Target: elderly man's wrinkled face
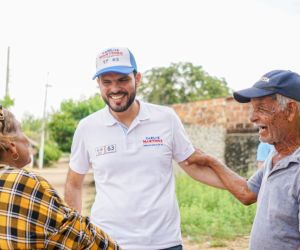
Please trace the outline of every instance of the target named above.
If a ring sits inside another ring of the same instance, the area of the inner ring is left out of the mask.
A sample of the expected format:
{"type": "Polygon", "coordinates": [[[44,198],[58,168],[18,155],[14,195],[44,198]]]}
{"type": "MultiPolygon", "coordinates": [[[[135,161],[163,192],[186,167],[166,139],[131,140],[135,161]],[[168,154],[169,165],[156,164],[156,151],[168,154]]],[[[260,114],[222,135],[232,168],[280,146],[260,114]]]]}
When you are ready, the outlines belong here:
{"type": "Polygon", "coordinates": [[[276,99],[272,96],[263,97],[251,99],[252,109],[252,113],[250,119],[259,129],[259,139],[264,142],[271,144],[277,143],[283,141],[285,136],[288,131],[289,124],[286,118],[285,111],[281,109],[278,104],[276,99]]]}

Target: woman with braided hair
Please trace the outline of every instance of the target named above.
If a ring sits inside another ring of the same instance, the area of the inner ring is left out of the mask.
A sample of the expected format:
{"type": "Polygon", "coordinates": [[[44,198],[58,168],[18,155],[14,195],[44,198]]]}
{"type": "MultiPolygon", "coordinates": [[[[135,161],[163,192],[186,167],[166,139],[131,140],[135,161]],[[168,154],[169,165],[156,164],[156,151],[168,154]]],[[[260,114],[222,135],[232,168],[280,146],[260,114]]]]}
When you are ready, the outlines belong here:
{"type": "Polygon", "coordinates": [[[89,218],[81,216],[76,210],[69,208],[45,179],[21,168],[31,162],[30,153],[31,147],[28,138],[22,133],[19,122],[17,121],[12,113],[0,105],[0,249],[104,249],[113,250],[120,249],[118,245],[105,233],[90,222],[89,218]]]}
{"type": "Polygon", "coordinates": [[[19,122],[15,119],[12,113],[2,108],[2,105],[0,105],[0,164],[8,165],[14,167],[21,168],[31,162],[30,153],[31,147],[28,139],[21,131],[19,122]]]}

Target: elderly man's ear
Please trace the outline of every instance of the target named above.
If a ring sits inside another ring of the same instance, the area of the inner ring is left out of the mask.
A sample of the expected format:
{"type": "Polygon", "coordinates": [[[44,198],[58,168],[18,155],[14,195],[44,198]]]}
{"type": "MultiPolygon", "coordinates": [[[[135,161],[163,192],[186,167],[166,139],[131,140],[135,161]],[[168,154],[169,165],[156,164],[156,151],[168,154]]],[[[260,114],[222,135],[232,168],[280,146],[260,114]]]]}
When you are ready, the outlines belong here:
{"type": "Polygon", "coordinates": [[[298,113],[299,113],[298,107],[296,103],[297,102],[289,102],[287,105],[287,120],[291,122],[292,121],[298,117],[298,113]]]}

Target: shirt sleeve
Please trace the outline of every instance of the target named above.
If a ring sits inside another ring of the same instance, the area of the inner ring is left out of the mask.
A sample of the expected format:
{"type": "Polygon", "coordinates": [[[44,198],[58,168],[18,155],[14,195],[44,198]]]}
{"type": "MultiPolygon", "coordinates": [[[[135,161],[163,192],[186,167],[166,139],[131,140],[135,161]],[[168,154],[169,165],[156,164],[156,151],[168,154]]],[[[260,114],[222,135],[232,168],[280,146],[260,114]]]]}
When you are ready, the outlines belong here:
{"type": "Polygon", "coordinates": [[[182,123],[177,115],[174,110],[171,110],[172,120],[173,143],[173,150],[172,155],[173,153],[173,159],[177,162],[181,162],[187,159],[195,150],[187,135],[182,123]]]}
{"type": "Polygon", "coordinates": [[[250,190],[255,193],[258,194],[260,189],[263,177],[264,169],[265,168],[260,168],[262,169],[257,170],[254,174],[247,182],[247,184],[250,190]]]}
{"type": "Polygon", "coordinates": [[[90,162],[87,148],[86,147],[84,140],[84,127],[82,122],[81,121],[78,125],[74,134],[71,148],[70,161],[70,168],[74,171],[80,174],[85,174],[89,171],[90,162]]]}
{"type": "Polygon", "coordinates": [[[294,173],[292,184],[292,192],[294,197],[298,204],[298,223],[299,221],[298,227],[299,233],[300,231],[300,169],[300,164],[298,161],[296,164],[296,162],[293,164],[297,165],[296,168],[297,169],[296,173],[294,173]]]}
{"type": "Polygon", "coordinates": [[[109,249],[107,250],[119,249],[118,245],[104,232],[91,223],[88,217],[81,216],[80,213],[75,210],[68,207],[58,195],[56,192],[46,180],[41,177],[37,177],[38,181],[37,187],[32,195],[35,195],[34,200],[32,215],[35,214],[35,221],[31,217],[30,221],[34,221],[36,225],[42,225],[45,236],[45,243],[44,248],[47,249],[109,249]],[[36,198],[38,194],[39,198],[36,198]]]}

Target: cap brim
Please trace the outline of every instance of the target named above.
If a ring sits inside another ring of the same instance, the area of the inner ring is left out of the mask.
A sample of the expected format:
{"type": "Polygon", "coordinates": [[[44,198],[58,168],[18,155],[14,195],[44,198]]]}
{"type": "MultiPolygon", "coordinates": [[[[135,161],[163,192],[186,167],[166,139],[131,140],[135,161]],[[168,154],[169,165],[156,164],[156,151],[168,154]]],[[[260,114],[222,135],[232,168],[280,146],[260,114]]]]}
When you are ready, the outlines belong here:
{"type": "Polygon", "coordinates": [[[100,76],[101,75],[105,74],[106,73],[116,73],[123,74],[127,75],[131,73],[135,70],[133,67],[119,66],[113,66],[115,67],[111,67],[107,68],[97,71],[93,78],[93,80],[100,76]]]}
{"type": "Polygon", "coordinates": [[[273,90],[269,90],[252,87],[250,88],[234,92],[233,95],[234,99],[239,102],[241,103],[245,103],[250,102],[252,98],[254,98],[266,96],[271,95],[277,93],[273,90]]]}

